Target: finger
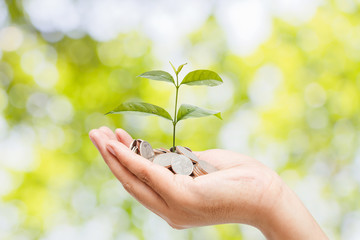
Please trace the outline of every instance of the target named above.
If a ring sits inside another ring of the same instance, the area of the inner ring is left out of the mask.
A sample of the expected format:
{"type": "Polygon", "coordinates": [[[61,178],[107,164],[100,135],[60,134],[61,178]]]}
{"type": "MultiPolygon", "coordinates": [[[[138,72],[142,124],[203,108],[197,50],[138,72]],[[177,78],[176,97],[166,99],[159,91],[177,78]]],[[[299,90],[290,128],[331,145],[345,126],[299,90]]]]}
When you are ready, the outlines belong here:
{"type": "Polygon", "coordinates": [[[105,126],[103,126],[99,128],[100,131],[104,133],[107,137],[111,139],[116,140],[116,137],[113,131],[109,128],[105,126]]]}
{"type": "Polygon", "coordinates": [[[115,130],[115,133],[118,140],[126,146],[129,147],[133,140],[133,138],[124,130],[119,128],[115,130]]]}
{"type": "Polygon", "coordinates": [[[123,166],[121,164],[114,155],[111,154],[106,148],[106,142],[110,140],[104,133],[99,130],[92,130],[90,133],[90,137],[94,143],[98,146],[99,151],[112,172],[122,184],[126,190],[142,204],[152,211],[158,214],[163,215],[167,210],[167,205],[165,201],[155,192],[147,185],[141,181],[134,175],[130,172],[123,166]]]}
{"type": "Polygon", "coordinates": [[[119,142],[115,141],[108,141],[107,146],[108,150],[114,154],[123,166],[127,168],[131,172],[135,175],[143,182],[150,186],[156,192],[160,194],[166,201],[174,199],[180,194],[177,191],[177,187],[174,182],[174,175],[167,169],[158,165],[154,164],[146,159],[138,155],[133,152],[123,144],[119,142]]]}

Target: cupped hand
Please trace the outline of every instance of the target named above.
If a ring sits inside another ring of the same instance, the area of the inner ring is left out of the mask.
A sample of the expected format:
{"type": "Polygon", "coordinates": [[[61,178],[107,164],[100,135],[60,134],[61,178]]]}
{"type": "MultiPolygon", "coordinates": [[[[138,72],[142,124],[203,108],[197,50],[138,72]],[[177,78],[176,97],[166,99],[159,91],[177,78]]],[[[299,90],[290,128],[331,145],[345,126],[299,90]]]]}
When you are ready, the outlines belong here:
{"type": "MultiPolygon", "coordinates": [[[[279,238],[279,234],[273,231],[284,220],[300,221],[304,220],[288,217],[288,207],[284,206],[287,201],[298,202],[297,198],[291,194],[277,174],[256,160],[241,154],[225,150],[216,149],[199,152],[194,152],[200,159],[208,162],[219,169],[219,171],[195,178],[173,173],[164,167],[157,165],[131,151],[128,147],[133,140],[128,133],[121,129],[117,129],[114,134],[108,127],[101,127],[100,129],[92,130],[89,135],[94,144],[98,149],[108,166],[127,191],[143,205],[164,219],[172,227],[178,229],[225,223],[243,223],[252,225],[260,229],[269,238],[279,238]]],[[[301,208],[303,217],[309,217],[306,210],[301,208]]],[[[300,238],[287,238],[291,239],[302,239],[300,238]]],[[[303,207],[301,203],[298,207],[303,207]]]]}
{"type": "Polygon", "coordinates": [[[277,195],[276,187],[278,179],[276,174],[257,161],[246,156],[229,151],[216,149],[202,152],[194,152],[200,159],[208,162],[219,169],[220,171],[194,178],[187,176],[174,174],[164,167],[159,166],[132,152],[128,147],[133,140],[131,136],[123,130],[116,130],[116,136],[109,128],[103,127],[98,130],[91,131],[90,136],[113,173],[123,185],[126,190],[145,206],[163,218],[172,226],[176,228],[186,228],[196,226],[235,222],[246,223],[256,225],[259,211],[263,211],[273,203],[269,195],[277,195]]]}

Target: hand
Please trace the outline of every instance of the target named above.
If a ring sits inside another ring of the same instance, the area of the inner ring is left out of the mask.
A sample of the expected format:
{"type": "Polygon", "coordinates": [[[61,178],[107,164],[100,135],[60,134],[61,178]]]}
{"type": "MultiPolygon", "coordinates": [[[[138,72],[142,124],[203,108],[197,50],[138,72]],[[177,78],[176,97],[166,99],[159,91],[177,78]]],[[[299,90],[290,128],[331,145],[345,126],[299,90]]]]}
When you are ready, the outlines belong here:
{"type": "Polygon", "coordinates": [[[117,129],[115,135],[109,128],[103,127],[97,130],[92,130],[89,135],[94,144],[98,149],[107,164],[113,173],[123,185],[126,190],[142,204],[168,222],[173,228],[182,229],[191,227],[227,223],[241,223],[253,225],[261,230],[270,239],[326,239],[326,237],[310,214],[291,190],[287,187],[276,173],[259,162],[249,157],[229,151],[216,149],[199,152],[194,152],[200,159],[208,162],[220,170],[216,172],[195,178],[188,176],[174,174],[167,169],[157,165],[131,151],[128,147],[133,140],[131,136],[122,129],[117,129]]]}

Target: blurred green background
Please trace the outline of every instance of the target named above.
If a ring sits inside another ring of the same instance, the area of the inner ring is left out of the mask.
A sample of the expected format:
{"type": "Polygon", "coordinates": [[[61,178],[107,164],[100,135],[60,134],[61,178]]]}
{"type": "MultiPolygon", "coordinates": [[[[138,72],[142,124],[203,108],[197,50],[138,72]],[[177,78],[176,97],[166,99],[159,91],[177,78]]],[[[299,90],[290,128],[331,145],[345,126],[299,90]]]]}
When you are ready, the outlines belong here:
{"type": "Polygon", "coordinates": [[[222,225],[178,231],[171,228],[161,219],[133,200],[111,174],[88,137],[89,130],[105,125],[113,129],[122,127],[135,137],[148,140],[154,147],[171,147],[171,123],[158,118],[133,115],[103,115],[123,101],[140,100],[159,105],[173,113],[174,89],[165,83],[136,78],[142,72],[155,69],[171,71],[169,60],[178,65],[188,61],[181,74],[197,69],[210,69],[222,75],[225,84],[218,87],[183,87],[180,91],[180,102],[223,111],[223,122],[213,117],[183,121],[178,126],[177,143],[198,150],[213,148],[225,148],[253,156],[276,171],[299,196],[331,239],[360,239],[360,120],[360,0],[271,0],[214,1],[76,0],[0,0],[0,240],[40,239],[44,240],[75,239],[129,240],[142,239],[263,239],[261,233],[252,227],[241,225],[222,225]]]}

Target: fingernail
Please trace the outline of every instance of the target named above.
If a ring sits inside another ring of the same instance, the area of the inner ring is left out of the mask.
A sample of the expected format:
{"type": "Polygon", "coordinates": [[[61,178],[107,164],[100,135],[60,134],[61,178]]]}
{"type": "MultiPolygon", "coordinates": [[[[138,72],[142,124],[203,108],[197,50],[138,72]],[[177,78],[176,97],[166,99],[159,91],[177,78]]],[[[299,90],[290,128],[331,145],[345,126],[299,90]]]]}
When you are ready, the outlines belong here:
{"type": "Polygon", "coordinates": [[[106,146],[108,151],[112,153],[114,156],[115,154],[113,147],[110,145],[108,145],[106,146]]]}

